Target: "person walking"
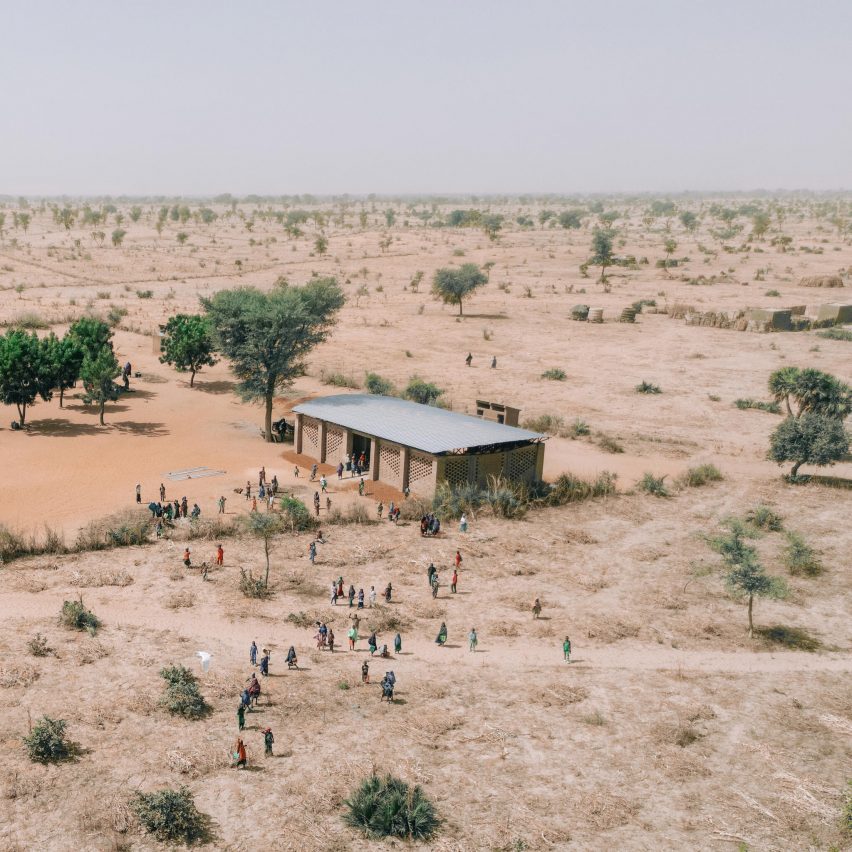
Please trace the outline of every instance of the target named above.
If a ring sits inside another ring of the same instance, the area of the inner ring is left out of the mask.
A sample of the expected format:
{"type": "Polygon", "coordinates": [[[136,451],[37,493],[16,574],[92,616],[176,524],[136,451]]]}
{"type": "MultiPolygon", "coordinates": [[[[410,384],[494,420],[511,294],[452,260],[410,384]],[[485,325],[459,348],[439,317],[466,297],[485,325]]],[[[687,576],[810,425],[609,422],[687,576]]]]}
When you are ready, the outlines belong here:
{"type": "Polygon", "coordinates": [[[265,466],[262,467],[259,472],[258,477],[258,482],[259,486],[264,485],[266,481],[266,477],[265,466]]]}
{"type": "Polygon", "coordinates": [[[316,557],[317,550],[315,541],[311,541],[309,548],[309,558],[312,565],[314,565],[316,557]]]}
{"type": "Polygon", "coordinates": [[[364,608],[364,591],[361,587],[358,592],[357,599],[357,607],[359,610],[364,608]]]}
{"type": "Polygon", "coordinates": [[[470,367],[472,363],[473,358],[472,353],[469,352],[465,360],[467,367],[470,367]]]}
{"type": "Polygon", "coordinates": [[[332,582],[331,586],[331,590],[330,603],[336,607],[338,596],[338,591],[336,583],[332,582]]]}
{"type": "Polygon", "coordinates": [[[314,463],[311,468],[310,477],[310,481],[315,481],[316,475],[318,468],[318,464],[314,463]]]}
{"type": "Polygon", "coordinates": [[[371,585],[369,596],[369,605],[371,609],[375,605],[377,598],[377,594],[374,586],[371,585]]]}
{"type": "Polygon", "coordinates": [[[459,550],[457,548],[454,559],[454,564],[456,569],[460,568],[463,560],[459,550]]]}
{"type": "Polygon", "coordinates": [[[226,499],[223,494],[218,500],[218,514],[225,514],[226,499]]]}
{"type": "Polygon", "coordinates": [[[397,633],[394,638],[394,650],[395,654],[399,654],[402,649],[402,643],[401,634],[397,633]]]}
{"type": "Polygon", "coordinates": [[[496,356],[493,356],[491,364],[491,368],[494,369],[498,368],[497,367],[497,360],[496,356]]]}
{"type": "Polygon", "coordinates": [[[338,480],[342,479],[342,478],[344,467],[342,462],[339,462],[338,466],[337,467],[337,476],[338,480]]]}
{"type": "Polygon", "coordinates": [[[273,756],[273,751],[274,737],[270,727],[263,730],[265,750],[265,757],[273,756]]]}
{"type": "Polygon", "coordinates": [[[384,598],[387,604],[391,602],[392,594],[392,585],[389,581],[384,592],[384,598]]]}
{"type": "Polygon", "coordinates": [[[216,563],[219,567],[223,565],[224,552],[223,547],[220,543],[217,547],[216,558],[216,563]]]}
{"type": "Polygon", "coordinates": [[[384,510],[384,506],[382,501],[379,501],[378,505],[377,506],[377,510],[378,520],[381,521],[383,512],[384,510]]]}
{"type": "Polygon", "coordinates": [[[447,628],[445,622],[442,622],[440,627],[439,632],[436,638],[435,643],[442,647],[446,642],[448,637],[448,633],[447,628]]]}
{"type": "Polygon", "coordinates": [[[159,489],[160,497],[160,502],[165,502],[166,498],[166,490],[164,484],[161,482],[159,489]]]}
{"type": "Polygon", "coordinates": [[[356,592],[354,585],[355,584],[351,584],[348,591],[348,596],[349,608],[353,608],[356,592]]]}
{"type": "Polygon", "coordinates": [[[235,761],[232,768],[245,768],[247,764],[247,754],[243,739],[238,737],[234,747],[233,757],[235,761]]]}
{"type": "Polygon", "coordinates": [[[238,731],[243,731],[245,727],[245,705],[241,702],[238,708],[237,713],[238,727],[238,731]]]}
{"type": "Polygon", "coordinates": [[[565,662],[570,664],[571,644],[570,637],[566,636],[563,643],[563,657],[565,662]]]}
{"type": "Polygon", "coordinates": [[[458,574],[457,569],[454,569],[451,579],[450,589],[452,594],[456,594],[457,590],[458,574]]]}
{"type": "Polygon", "coordinates": [[[269,676],[269,653],[267,649],[264,649],[264,653],[260,660],[260,664],[259,667],[261,675],[265,677],[269,676]]]}
{"type": "Polygon", "coordinates": [[[251,507],[250,511],[253,513],[257,513],[257,500],[254,496],[251,501],[251,507]]]}
{"type": "Polygon", "coordinates": [[[362,665],[361,668],[362,683],[369,684],[369,663],[365,660],[362,665]]]}
{"type": "Polygon", "coordinates": [[[142,502],[141,493],[141,484],[137,483],[135,487],[135,493],[136,503],[138,504],[142,502]]]}
{"type": "Polygon", "coordinates": [[[250,480],[247,480],[246,487],[246,499],[247,501],[251,499],[252,495],[251,494],[252,485],[250,480]]]}
{"type": "Polygon", "coordinates": [[[368,647],[370,651],[370,655],[373,656],[376,651],[377,647],[377,637],[375,632],[372,632],[368,640],[368,647]]]}
{"type": "Polygon", "coordinates": [[[363,496],[364,494],[365,486],[363,477],[359,480],[358,489],[359,496],[363,496]]]}
{"type": "Polygon", "coordinates": [[[328,647],[331,653],[335,652],[334,651],[335,637],[332,628],[328,628],[327,641],[328,647]]]}
{"type": "Polygon", "coordinates": [[[461,533],[466,533],[468,529],[468,521],[466,516],[467,515],[463,513],[460,518],[459,529],[461,533]]]}
{"type": "Polygon", "coordinates": [[[357,630],[354,626],[349,629],[347,633],[349,644],[349,650],[354,652],[355,648],[355,643],[358,637],[357,630]]]}
{"type": "Polygon", "coordinates": [[[469,652],[475,652],[478,642],[478,638],[477,633],[475,628],[471,628],[468,636],[469,644],[469,652]]]}
{"type": "Polygon", "coordinates": [[[257,666],[257,660],[258,648],[255,641],[253,640],[250,646],[250,662],[252,666],[257,666]]]}
{"type": "Polygon", "coordinates": [[[183,562],[186,568],[191,567],[191,563],[190,552],[189,548],[185,548],[185,551],[183,557],[183,562]]]}
{"type": "Polygon", "coordinates": [[[439,578],[437,572],[432,575],[432,595],[433,599],[437,598],[439,586],[439,578]]]}
{"type": "Polygon", "coordinates": [[[432,586],[432,581],[433,575],[437,573],[437,570],[431,561],[427,569],[427,581],[430,587],[432,586]]]}
{"type": "Polygon", "coordinates": [[[532,607],[532,612],[535,620],[539,618],[542,610],[542,606],[539,598],[536,598],[532,607]]]}

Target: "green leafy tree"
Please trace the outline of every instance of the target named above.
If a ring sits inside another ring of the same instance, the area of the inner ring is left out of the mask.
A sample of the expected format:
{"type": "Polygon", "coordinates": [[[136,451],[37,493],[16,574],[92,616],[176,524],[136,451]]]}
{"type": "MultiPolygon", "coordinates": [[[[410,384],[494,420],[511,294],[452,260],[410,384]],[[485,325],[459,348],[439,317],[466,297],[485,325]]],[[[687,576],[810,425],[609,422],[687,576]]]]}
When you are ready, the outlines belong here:
{"type": "Polygon", "coordinates": [[[768,213],[762,212],[756,212],[752,218],[752,234],[757,240],[762,239],[768,230],[771,223],[771,219],[768,213]]]}
{"type": "Polygon", "coordinates": [[[373,372],[367,372],[366,374],[364,386],[367,393],[377,395],[394,396],[396,392],[393,383],[389,380],[373,372]]]}
{"type": "Polygon", "coordinates": [[[664,241],[664,250],[667,256],[666,265],[667,269],[669,266],[671,261],[671,257],[674,253],[678,246],[677,241],[670,237],[664,241]]]}
{"type": "Polygon", "coordinates": [[[68,333],[61,338],[57,338],[52,333],[49,338],[53,363],[56,386],[59,391],[59,404],[62,409],[64,402],[64,392],[74,386],[80,377],[80,373],[84,354],[83,349],[78,339],[68,333]]]}
{"type": "Polygon", "coordinates": [[[605,272],[607,267],[613,265],[615,258],[613,252],[613,238],[611,232],[597,227],[593,232],[592,245],[593,254],[588,263],[592,265],[597,265],[601,267],[601,273],[600,282],[606,282],[605,272]]]}
{"type": "Polygon", "coordinates": [[[178,372],[191,372],[190,388],[194,386],[194,377],[205,366],[213,366],[218,362],[214,355],[214,346],[209,319],[200,315],[177,314],[169,319],[161,329],[162,333],[160,362],[173,365],[178,372]]]}
{"type": "Polygon", "coordinates": [[[18,414],[18,422],[21,427],[25,425],[27,408],[35,403],[39,396],[45,401],[50,400],[55,382],[55,371],[52,353],[52,346],[47,338],[41,341],[35,333],[28,333],[20,329],[12,329],[0,338],[0,401],[7,405],[15,404],[18,414]]]}
{"type": "Polygon", "coordinates": [[[794,480],[801,465],[829,466],[842,459],[849,450],[849,437],[840,419],[806,411],[797,417],[788,417],[775,430],[770,438],[769,458],[779,464],[794,462],[789,477],[794,480]]]}
{"type": "Polygon", "coordinates": [[[795,392],[797,380],[801,371],[796,367],[788,366],[774,371],[770,376],[768,382],[769,390],[775,402],[779,404],[783,401],[787,410],[788,416],[793,416],[793,412],[791,407],[790,398],[795,392]]]}
{"type": "Polygon", "coordinates": [[[364,211],[359,211],[359,224],[362,229],[366,229],[368,224],[368,214],[364,211]]]}
{"type": "Polygon", "coordinates": [[[268,588],[270,568],[270,555],[271,545],[274,537],[281,534],[287,528],[285,519],[278,514],[270,513],[251,512],[244,517],[243,523],[247,532],[254,537],[259,539],[263,542],[265,558],[265,568],[264,587],[268,588]]]}
{"type": "Polygon", "coordinates": [[[583,211],[581,210],[575,209],[562,212],[558,217],[558,221],[561,227],[567,229],[579,229],[582,224],[583,211]]]}
{"type": "Polygon", "coordinates": [[[482,227],[485,233],[492,242],[498,239],[499,233],[502,228],[504,216],[496,214],[487,214],[482,217],[482,227]]]}
{"type": "Polygon", "coordinates": [[[403,397],[412,401],[422,404],[433,405],[444,392],[441,388],[416,376],[412,376],[403,392],[403,397]]]}
{"type": "Polygon", "coordinates": [[[67,721],[54,719],[44,715],[33,727],[28,736],[22,738],[31,761],[45,764],[66,760],[73,757],[77,751],[77,747],[66,738],[67,721]]]}
{"type": "Polygon", "coordinates": [[[710,540],[709,544],[721,555],[728,569],[725,576],[725,582],[732,594],[746,597],[748,602],[749,637],[753,638],[753,603],[755,597],[782,597],[786,592],[786,586],[780,578],[768,576],[759,562],[755,548],[746,543],[745,539],[755,537],[755,533],[751,531],[738,519],[731,519],[727,524],[728,529],[726,533],[710,540]]]}
{"type": "Polygon", "coordinates": [[[538,219],[539,222],[542,227],[549,221],[556,217],[555,211],[547,209],[545,209],[539,212],[538,219]]]}
{"type": "Polygon", "coordinates": [[[776,402],[784,401],[789,415],[797,417],[809,412],[843,420],[852,412],[852,388],[832,375],[812,368],[785,367],[773,372],[769,378],[769,390],[776,402]],[[796,406],[795,412],[791,405],[791,398],[796,406]]]}
{"type": "Polygon", "coordinates": [[[3,237],[5,232],[6,216],[5,212],[0,211],[0,239],[4,238],[3,237]]]}
{"type": "Polygon", "coordinates": [[[116,247],[118,247],[122,245],[124,237],[125,237],[127,232],[120,228],[116,228],[111,235],[112,244],[116,247]]]}
{"type": "Polygon", "coordinates": [[[31,214],[26,212],[22,212],[17,214],[17,218],[18,222],[25,233],[27,233],[29,226],[31,222],[31,214]]]}
{"type": "Polygon", "coordinates": [[[396,220],[396,215],[394,210],[389,208],[385,212],[386,226],[390,227],[394,225],[396,220]]]}
{"type": "Polygon", "coordinates": [[[104,425],[104,410],[107,402],[118,400],[121,390],[114,380],[120,375],[120,368],[114,353],[111,348],[105,346],[93,357],[88,354],[84,355],[80,372],[84,387],[84,401],[98,406],[100,425],[104,425]]]}
{"type": "Polygon", "coordinates": [[[468,297],[477,289],[485,285],[489,277],[474,263],[465,263],[458,269],[445,267],[437,270],[433,276],[432,292],[435,297],[440,299],[446,304],[457,304],[459,309],[459,316],[463,316],[463,300],[468,297]]]}
{"type": "Polygon", "coordinates": [[[144,830],[161,841],[169,843],[182,843],[189,845],[204,839],[208,832],[209,818],[196,808],[192,793],[187,787],[182,786],[176,789],[165,788],[148,793],[136,792],[131,801],[132,808],[144,830]]]}
{"type": "Polygon", "coordinates": [[[63,207],[65,208],[58,209],[56,213],[56,219],[57,223],[63,225],[66,230],[70,230],[74,225],[76,218],[76,213],[71,207],[63,207]]]}
{"type": "Polygon", "coordinates": [[[327,253],[328,247],[328,240],[324,234],[319,234],[314,241],[314,249],[317,254],[321,256],[327,253]]]}
{"type": "Polygon", "coordinates": [[[129,214],[130,218],[134,223],[138,222],[141,217],[143,211],[141,207],[137,205],[131,207],[129,214]]]}
{"type": "Polygon", "coordinates": [[[113,350],[112,340],[113,332],[109,324],[95,317],[82,317],[71,325],[68,334],[78,342],[83,349],[83,353],[94,359],[102,349],[107,348],[111,351],[113,350]]]}
{"type": "Polygon", "coordinates": [[[698,223],[698,217],[691,211],[685,210],[680,213],[679,218],[681,223],[686,230],[691,233],[695,231],[698,223]]]}
{"type": "Polygon", "coordinates": [[[177,241],[180,245],[184,245],[187,241],[189,235],[185,232],[178,232],[176,236],[177,241]]]}
{"type": "Polygon", "coordinates": [[[607,229],[611,229],[615,221],[620,218],[620,214],[616,211],[608,211],[604,212],[601,212],[598,217],[601,224],[607,229]]]}
{"type": "Polygon", "coordinates": [[[201,299],[211,323],[216,348],[230,360],[232,370],[239,380],[238,391],[245,400],[265,400],[265,433],[267,442],[272,440],[272,407],[274,395],[289,386],[295,378],[305,373],[304,358],[310,351],[327,338],[336,315],[344,303],[344,294],[334,278],[318,278],[301,287],[285,285],[276,287],[268,294],[251,287],[220,291],[215,296],[201,299]]]}

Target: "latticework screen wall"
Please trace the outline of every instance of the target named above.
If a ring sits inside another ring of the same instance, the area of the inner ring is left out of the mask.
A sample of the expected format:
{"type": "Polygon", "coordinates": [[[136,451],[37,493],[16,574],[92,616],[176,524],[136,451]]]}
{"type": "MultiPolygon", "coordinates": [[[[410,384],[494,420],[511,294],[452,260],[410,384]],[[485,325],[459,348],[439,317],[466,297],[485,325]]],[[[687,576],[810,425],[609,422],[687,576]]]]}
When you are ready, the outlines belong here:
{"type": "Polygon", "coordinates": [[[515,450],[509,453],[506,468],[506,472],[509,479],[521,481],[532,479],[535,474],[537,458],[537,447],[533,446],[515,450]]]}
{"type": "Polygon", "coordinates": [[[317,422],[311,420],[303,419],[302,426],[302,452],[310,456],[319,457],[319,426],[317,422]]]}
{"type": "Polygon", "coordinates": [[[330,464],[336,464],[342,459],[344,444],[344,434],[341,430],[331,427],[327,427],[326,436],[326,461],[330,464]]]}
{"type": "Polygon", "coordinates": [[[446,482],[452,486],[460,485],[468,481],[468,457],[451,457],[446,459],[444,474],[446,482]]]}
{"type": "Polygon", "coordinates": [[[401,463],[401,456],[400,449],[381,444],[379,454],[379,468],[380,476],[385,482],[392,478],[389,474],[393,473],[393,478],[398,479],[400,475],[401,463]]]}
{"type": "Polygon", "coordinates": [[[434,461],[431,458],[414,453],[410,455],[409,468],[409,484],[432,478],[434,461]]]}

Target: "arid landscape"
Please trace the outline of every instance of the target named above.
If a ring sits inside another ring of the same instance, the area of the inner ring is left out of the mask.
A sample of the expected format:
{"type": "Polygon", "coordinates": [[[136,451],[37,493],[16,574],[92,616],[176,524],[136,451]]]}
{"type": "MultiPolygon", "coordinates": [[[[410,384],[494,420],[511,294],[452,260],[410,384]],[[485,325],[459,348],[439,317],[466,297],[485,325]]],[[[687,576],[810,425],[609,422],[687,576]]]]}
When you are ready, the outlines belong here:
{"type": "Polygon", "coordinates": [[[399,848],[399,841],[368,840],[343,822],[344,799],[375,769],[423,786],[443,824],[424,848],[450,850],[622,849],[821,850],[849,848],[852,715],[851,462],[801,472],[826,477],[791,485],[767,455],[770,434],[784,414],[734,405],[738,399],[772,403],[766,381],[780,367],[815,368],[850,382],[852,342],[822,329],[761,333],[690,323],[699,314],[851,303],[852,205],[848,196],[795,194],[761,196],[213,199],[6,201],[0,206],[0,323],[61,336],[82,315],[110,322],[118,361],[132,363],[131,391],[105,406],[105,426],[75,387],[29,408],[25,430],[11,430],[15,406],[0,406],[0,542],[7,551],[0,571],[0,733],[6,758],[0,797],[0,849],[155,849],[161,844],[140,829],[129,804],[134,792],[187,785],[209,822],[205,841],[218,850],[399,848]],[[413,497],[408,520],[376,522],[376,503],[404,498],[378,483],[359,498],[355,481],[330,477],[331,513],[322,505],[316,565],[307,560],[315,529],[277,535],[271,541],[270,595],[259,599],[241,594],[240,571],[264,572],[263,542],[240,532],[250,504],[238,492],[262,467],[308,506],[316,487],[291,445],[262,441],[263,407],[240,400],[225,359],[190,378],[158,360],[159,326],[176,313],[200,313],[199,299],[231,287],[301,285],[320,275],[336,277],[347,298],[328,339],[307,357],[307,370],[274,405],[275,417],[287,417],[295,401],[361,387],[370,371],[402,388],[416,375],[442,388],[441,404],[470,414],[480,398],[521,408],[521,420],[547,432],[544,479],[616,473],[616,493],[502,519],[485,506],[472,514],[466,534],[448,517],[441,537],[421,539],[413,497]],[[722,558],[711,545],[731,518],[743,519],[767,574],[786,580],[785,597],[754,599],[755,637],[749,639],[746,603],[726,590],[722,558]],[[203,514],[137,546],[76,550],[78,536],[91,543],[116,514],[144,518],[163,481],[169,499],[186,496],[203,514]],[[246,715],[247,769],[230,768],[239,695],[250,673],[251,640],[272,652],[258,707],[246,715]],[[210,710],[197,721],[173,716],[160,704],[163,666],[191,668],[210,710]],[[43,765],[30,761],[20,739],[44,715],[66,721],[75,759],[43,765]],[[434,272],[465,263],[486,268],[489,281],[457,310],[429,293],[434,272]],[[366,609],[356,652],[346,650],[350,607],[329,605],[328,587],[336,578],[380,593],[378,606],[366,609]],[[93,636],[58,624],[63,602],[80,598],[103,623],[93,636]],[[400,632],[402,653],[372,662],[370,684],[360,683],[371,629],[387,644],[400,632]],[[605,272],[589,261],[594,230],[611,233],[615,261],[605,272]],[[790,567],[790,533],[807,543],[818,570],[790,567]],[[452,224],[457,209],[499,218],[497,229],[452,224]],[[325,621],[338,635],[335,653],[315,648],[314,622],[325,621]],[[394,704],[382,703],[378,681],[388,668],[398,677],[394,704]],[[222,543],[226,557],[204,583],[197,568],[222,543]],[[603,324],[572,320],[575,305],[603,309],[603,324]],[[174,482],[167,474],[204,466],[218,474],[174,482]],[[448,586],[456,549],[463,557],[457,595],[448,586]],[[425,575],[432,560],[442,583],[434,600],[425,575]],[[275,732],[274,758],[264,758],[262,729],[275,732]],[[696,481],[689,472],[713,466],[719,481],[696,481]],[[635,322],[619,322],[623,309],[641,302],[635,322]],[[299,654],[298,672],[284,664],[291,644],[299,654]],[[443,648],[433,642],[443,620],[450,636],[443,648]],[[199,650],[213,654],[209,672],[200,671],[199,650]],[[572,638],[571,663],[562,661],[565,634],[572,638]],[[467,649],[472,626],[480,637],[475,654],[467,649]],[[657,495],[642,483],[663,476],[657,495]],[[50,650],[33,654],[36,633],[50,650]],[[636,393],[643,381],[661,392],[636,393]],[[194,567],[181,564],[188,545],[194,567]]]}

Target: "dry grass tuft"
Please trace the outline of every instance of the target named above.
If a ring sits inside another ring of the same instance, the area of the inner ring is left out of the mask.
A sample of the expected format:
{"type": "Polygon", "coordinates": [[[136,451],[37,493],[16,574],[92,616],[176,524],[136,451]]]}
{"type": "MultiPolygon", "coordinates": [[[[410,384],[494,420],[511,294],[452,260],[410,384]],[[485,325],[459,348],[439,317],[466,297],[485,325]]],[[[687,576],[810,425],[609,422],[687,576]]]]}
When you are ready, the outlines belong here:
{"type": "Polygon", "coordinates": [[[135,579],[126,571],[119,568],[104,568],[102,569],[86,569],[74,571],[69,581],[71,586],[86,588],[107,587],[105,586],[125,587],[133,583],[135,579]]]}
{"type": "Polygon", "coordinates": [[[590,828],[596,831],[606,831],[621,826],[629,824],[640,809],[640,805],[623,797],[603,791],[595,791],[581,796],[577,801],[577,811],[590,828]]]}
{"type": "Polygon", "coordinates": [[[219,769],[227,768],[229,764],[227,750],[221,742],[213,743],[208,742],[197,746],[189,746],[170,750],[166,752],[166,763],[171,770],[179,774],[197,778],[219,769]]]}
{"type": "Polygon", "coordinates": [[[16,688],[20,689],[28,687],[40,677],[40,672],[30,667],[24,667],[11,664],[0,666],[0,688],[16,688]]]}
{"type": "Polygon", "coordinates": [[[191,608],[194,604],[194,595],[188,590],[182,590],[180,591],[171,593],[164,601],[164,606],[169,609],[191,608]]]}

